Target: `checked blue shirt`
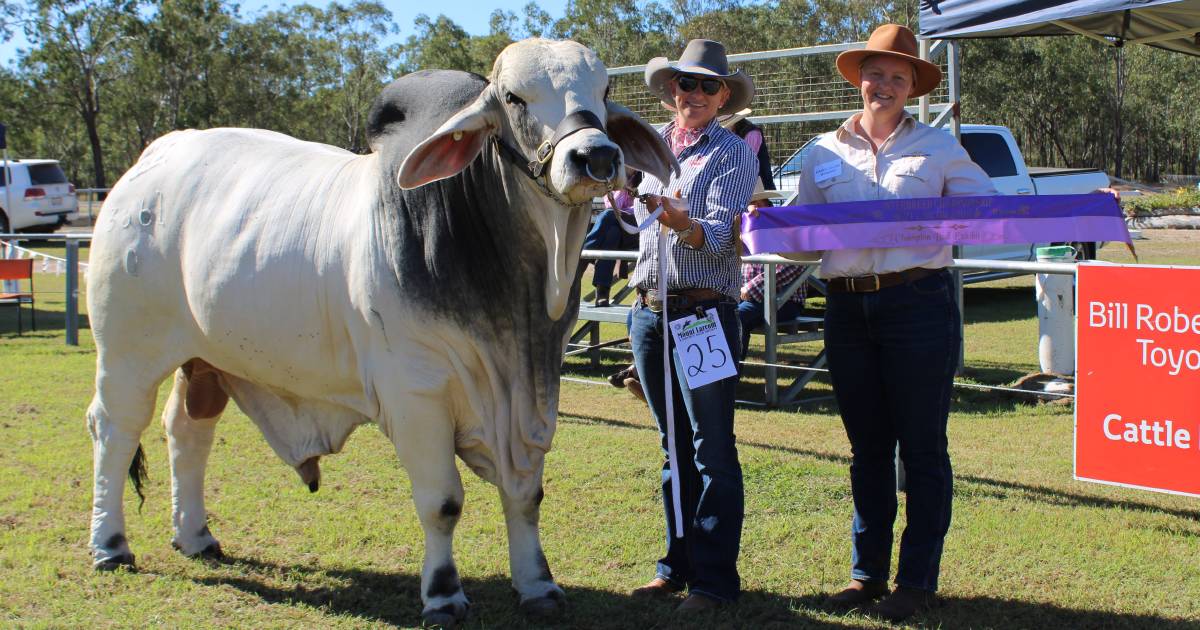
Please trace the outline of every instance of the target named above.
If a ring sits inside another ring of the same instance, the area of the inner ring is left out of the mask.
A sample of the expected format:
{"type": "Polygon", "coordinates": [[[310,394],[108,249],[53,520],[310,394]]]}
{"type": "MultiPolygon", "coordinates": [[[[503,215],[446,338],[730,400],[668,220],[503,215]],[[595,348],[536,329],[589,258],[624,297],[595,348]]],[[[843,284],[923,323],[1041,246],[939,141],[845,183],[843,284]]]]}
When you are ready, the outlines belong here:
{"type": "MultiPolygon", "coordinates": [[[[735,248],[734,218],[744,211],[750,199],[758,173],[757,157],[740,137],[720,126],[715,118],[705,128],[699,140],[679,153],[680,175],[665,183],[647,173],[638,192],[675,198],[677,190],[687,202],[689,215],[704,232],[704,245],[696,250],[682,243],[673,233],[669,236],[668,291],[696,288],[713,289],[737,300],[741,282],[740,261],[735,248]]],[[[657,225],[640,233],[638,263],[629,281],[632,285],[642,290],[658,289],[658,230],[657,225]]],[[[633,208],[639,224],[650,215],[644,203],[637,201],[633,208]]],[[[671,122],[659,132],[667,139],[675,124],[671,122]]]]}

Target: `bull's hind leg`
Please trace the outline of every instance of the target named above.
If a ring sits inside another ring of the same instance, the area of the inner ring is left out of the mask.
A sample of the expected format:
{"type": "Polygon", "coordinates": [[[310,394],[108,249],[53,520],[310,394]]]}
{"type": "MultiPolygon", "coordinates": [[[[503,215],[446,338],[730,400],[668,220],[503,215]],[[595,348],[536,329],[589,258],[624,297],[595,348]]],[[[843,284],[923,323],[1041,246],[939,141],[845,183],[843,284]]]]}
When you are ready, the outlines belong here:
{"type": "Polygon", "coordinates": [[[209,530],[204,499],[205,470],[213,441],[215,426],[228,400],[228,396],[220,385],[218,372],[202,361],[194,359],[175,372],[173,388],[163,413],[163,420],[167,435],[172,478],[173,546],[186,556],[221,557],[221,547],[209,530]]]}
{"type": "Polygon", "coordinates": [[[462,509],[464,494],[460,476],[455,463],[453,427],[444,414],[419,415],[416,423],[407,423],[402,427],[389,427],[388,433],[396,447],[397,453],[411,480],[413,499],[425,536],[425,554],[421,578],[422,614],[426,625],[452,626],[466,617],[469,602],[462,589],[458,573],[452,557],[452,537],[462,509]]]}
{"type": "Polygon", "coordinates": [[[134,557],[127,542],[123,503],[126,473],[130,474],[140,495],[141,476],[144,466],[139,443],[140,435],[149,424],[153,411],[158,381],[138,382],[133,378],[116,378],[114,374],[136,374],[135,370],[106,370],[102,366],[98,372],[96,393],[87,411],[87,424],[93,443],[94,465],[94,492],[90,544],[96,570],[111,570],[123,565],[134,566],[134,557]]]}
{"type": "Polygon", "coordinates": [[[513,584],[520,596],[520,608],[525,614],[543,617],[557,614],[563,609],[565,602],[563,590],[555,584],[541,545],[538,527],[540,507],[544,492],[539,488],[528,496],[518,496],[508,493],[501,486],[500,495],[505,515],[509,544],[510,566],[513,584]]]}

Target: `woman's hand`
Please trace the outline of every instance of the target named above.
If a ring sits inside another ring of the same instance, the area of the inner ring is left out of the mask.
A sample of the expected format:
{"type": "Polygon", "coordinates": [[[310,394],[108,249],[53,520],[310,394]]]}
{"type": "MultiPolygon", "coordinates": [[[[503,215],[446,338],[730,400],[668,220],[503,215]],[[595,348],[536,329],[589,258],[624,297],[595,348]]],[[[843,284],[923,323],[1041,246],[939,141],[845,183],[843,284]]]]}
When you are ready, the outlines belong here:
{"type": "Polygon", "coordinates": [[[686,206],[679,197],[674,199],[657,195],[647,195],[645,203],[648,211],[653,213],[660,206],[664,208],[663,213],[658,217],[658,221],[674,231],[681,231],[687,229],[691,223],[686,206]]]}

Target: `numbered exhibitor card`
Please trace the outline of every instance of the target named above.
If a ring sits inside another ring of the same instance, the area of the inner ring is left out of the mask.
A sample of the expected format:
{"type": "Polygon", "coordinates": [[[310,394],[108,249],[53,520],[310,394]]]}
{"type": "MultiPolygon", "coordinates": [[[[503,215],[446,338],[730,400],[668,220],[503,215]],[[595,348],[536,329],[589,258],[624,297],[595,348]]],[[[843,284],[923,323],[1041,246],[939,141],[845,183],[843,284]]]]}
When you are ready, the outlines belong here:
{"type": "Polygon", "coordinates": [[[1083,264],[1078,267],[1077,304],[1077,356],[1075,438],[1075,478],[1179,494],[1200,496],[1200,267],[1083,264]]]}
{"type": "Polygon", "coordinates": [[[684,370],[688,387],[693,390],[721,379],[737,375],[736,363],[732,358],[716,309],[708,309],[703,319],[694,315],[670,321],[670,330],[676,344],[676,351],[684,370]]]}

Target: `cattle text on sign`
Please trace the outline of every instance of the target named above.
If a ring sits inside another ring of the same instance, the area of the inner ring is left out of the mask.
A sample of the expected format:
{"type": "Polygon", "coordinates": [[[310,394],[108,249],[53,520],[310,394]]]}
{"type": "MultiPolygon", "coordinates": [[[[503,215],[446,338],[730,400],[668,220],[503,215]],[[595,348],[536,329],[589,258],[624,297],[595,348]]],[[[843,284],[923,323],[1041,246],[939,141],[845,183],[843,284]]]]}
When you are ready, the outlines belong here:
{"type": "Polygon", "coordinates": [[[1085,264],[1078,267],[1077,388],[1075,431],[1075,477],[1079,479],[1166,492],[1200,496],[1200,400],[1200,293],[1179,288],[1200,286],[1200,268],[1085,264]]]}

